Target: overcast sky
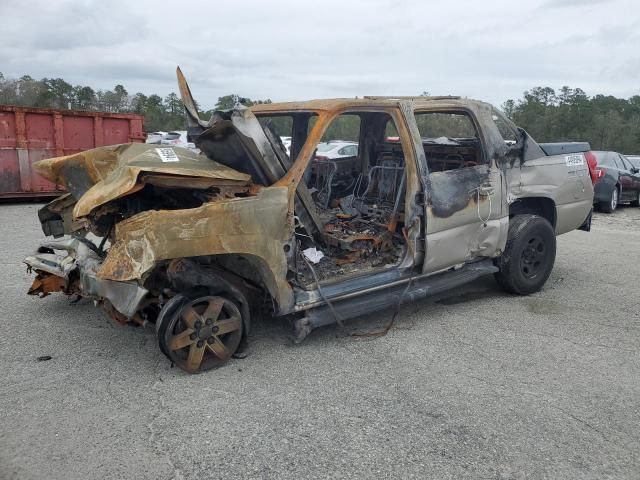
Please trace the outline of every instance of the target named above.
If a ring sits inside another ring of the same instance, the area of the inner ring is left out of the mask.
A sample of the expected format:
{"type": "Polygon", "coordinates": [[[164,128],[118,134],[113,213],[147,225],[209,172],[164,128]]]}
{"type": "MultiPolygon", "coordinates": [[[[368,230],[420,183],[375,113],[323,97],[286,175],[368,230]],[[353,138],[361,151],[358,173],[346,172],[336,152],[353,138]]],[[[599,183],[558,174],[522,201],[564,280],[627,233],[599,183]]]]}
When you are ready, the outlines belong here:
{"type": "Polygon", "coordinates": [[[129,92],[166,94],[177,89],[174,67],[181,65],[196,99],[204,108],[212,108],[218,96],[234,93],[253,98],[270,98],[274,101],[358,95],[409,95],[422,93],[463,95],[500,104],[506,99],[520,97],[523,91],[535,86],[579,86],[589,94],[603,93],[625,97],[640,94],[640,5],[637,0],[453,0],[436,2],[393,0],[252,1],[114,1],[0,0],[0,71],[6,76],[61,77],[71,83],[107,89],[121,82],[129,92]]]}

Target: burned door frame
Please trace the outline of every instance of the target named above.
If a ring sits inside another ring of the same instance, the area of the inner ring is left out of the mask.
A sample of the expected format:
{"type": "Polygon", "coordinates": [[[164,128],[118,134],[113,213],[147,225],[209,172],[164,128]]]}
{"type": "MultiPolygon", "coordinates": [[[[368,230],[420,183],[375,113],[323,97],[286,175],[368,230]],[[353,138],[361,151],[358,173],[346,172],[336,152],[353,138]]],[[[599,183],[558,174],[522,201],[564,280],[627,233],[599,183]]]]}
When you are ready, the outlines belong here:
{"type": "MultiPolygon", "coordinates": [[[[390,106],[352,106],[333,110],[326,116],[320,116],[312,132],[317,134],[312,136],[318,138],[311,151],[315,150],[315,145],[320,142],[324,134],[334,120],[341,115],[348,114],[383,113],[390,117],[396,127],[402,149],[406,174],[406,189],[404,198],[405,216],[405,226],[407,230],[407,239],[411,242],[404,257],[397,267],[401,269],[407,269],[421,264],[423,257],[423,249],[421,243],[421,236],[422,223],[419,218],[423,215],[422,208],[416,208],[422,189],[419,177],[418,159],[413,140],[413,136],[406,124],[404,116],[401,110],[401,102],[390,106]],[[320,132],[314,130],[320,128],[320,132]]],[[[311,156],[304,159],[305,165],[305,171],[311,160],[311,156]]],[[[312,135],[308,136],[307,143],[311,140],[312,135]]]]}
{"type": "Polygon", "coordinates": [[[422,176],[426,199],[425,204],[426,228],[425,243],[426,255],[423,267],[423,273],[433,273],[474,260],[479,257],[494,257],[503,248],[508,227],[508,209],[504,192],[504,175],[497,155],[493,154],[495,149],[487,147],[493,143],[483,128],[477,112],[469,108],[453,106],[432,107],[413,107],[411,112],[412,122],[415,126],[416,146],[421,152],[419,156],[424,159],[426,176],[422,176]],[[417,124],[416,114],[449,113],[466,115],[471,121],[476,132],[485,163],[475,166],[439,172],[429,172],[426,153],[417,124]]]}
{"type": "MultiPolygon", "coordinates": [[[[397,129],[401,147],[403,152],[406,175],[405,206],[405,222],[407,249],[399,264],[389,269],[375,270],[366,275],[332,282],[331,286],[323,288],[324,297],[332,299],[346,295],[354,295],[359,291],[367,290],[375,285],[385,283],[390,280],[412,275],[414,267],[421,268],[424,257],[423,239],[424,235],[424,212],[421,201],[423,189],[419,178],[421,169],[414,143],[414,136],[408,126],[402,111],[402,102],[389,106],[351,106],[322,112],[318,112],[318,119],[309,134],[306,142],[292,168],[279,183],[288,185],[295,188],[309,165],[316,147],[331,124],[339,115],[347,114],[383,113],[389,115],[397,129]]],[[[297,290],[296,295],[296,311],[305,310],[324,303],[324,299],[318,290],[306,291],[297,290]]]]}

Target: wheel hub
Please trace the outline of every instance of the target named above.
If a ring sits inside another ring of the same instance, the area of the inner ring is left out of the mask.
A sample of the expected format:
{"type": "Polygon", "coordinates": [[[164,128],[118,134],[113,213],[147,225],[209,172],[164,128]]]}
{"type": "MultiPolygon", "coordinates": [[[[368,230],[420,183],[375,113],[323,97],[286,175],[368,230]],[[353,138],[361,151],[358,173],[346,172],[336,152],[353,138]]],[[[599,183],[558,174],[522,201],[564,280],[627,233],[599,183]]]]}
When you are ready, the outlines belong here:
{"type": "Polygon", "coordinates": [[[242,320],[240,312],[235,304],[230,300],[223,297],[208,296],[198,298],[186,304],[171,316],[165,332],[165,340],[167,353],[173,362],[181,368],[191,373],[196,373],[220,366],[228,360],[238,347],[241,339],[242,331],[242,320]]]}
{"type": "Polygon", "coordinates": [[[541,237],[536,236],[529,239],[522,253],[520,265],[522,274],[527,278],[532,278],[536,276],[544,262],[544,258],[546,254],[544,242],[541,237]]]}

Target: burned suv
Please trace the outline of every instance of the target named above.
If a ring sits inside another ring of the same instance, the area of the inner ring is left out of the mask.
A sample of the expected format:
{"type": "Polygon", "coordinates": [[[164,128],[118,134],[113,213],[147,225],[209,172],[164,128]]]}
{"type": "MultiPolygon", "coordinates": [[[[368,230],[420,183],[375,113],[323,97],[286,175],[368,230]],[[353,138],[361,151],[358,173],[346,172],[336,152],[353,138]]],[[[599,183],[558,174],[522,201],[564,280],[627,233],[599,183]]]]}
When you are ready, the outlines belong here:
{"type": "Polygon", "coordinates": [[[186,82],[178,70],[178,79],[189,126],[189,136],[202,153],[174,147],[139,144],[109,146],[39,162],[36,168],[42,176],[67,186],[68,192],[38,211],[44,233],[55,238],[43,242],[37,252],[24,260],[37,275],[29,293],[43,296],[55,291],[93,298],[118,322],[155,323],[160,350],[185,371],[196,373],[221,365],[244,346],[253,316],[262,313],[292,319],[295,341],[302,341],[313,329],[453,288],[483,275],[492,274],[507,291],[524,295],[540,290],[554,266],[557,235],[579,228],[589,229],[594,190],[583,153],[570,144],[552,156],[489,104],[457,97],[372,97],[265,104],[216,112],[207,122],[200,119],[186,82]],[[354,143],[353,155],[332,159],[316,154],[318,144],[338,140],[354,143]],[[290,155],[281,143],[280,136],[291,137],[290,155]]]}

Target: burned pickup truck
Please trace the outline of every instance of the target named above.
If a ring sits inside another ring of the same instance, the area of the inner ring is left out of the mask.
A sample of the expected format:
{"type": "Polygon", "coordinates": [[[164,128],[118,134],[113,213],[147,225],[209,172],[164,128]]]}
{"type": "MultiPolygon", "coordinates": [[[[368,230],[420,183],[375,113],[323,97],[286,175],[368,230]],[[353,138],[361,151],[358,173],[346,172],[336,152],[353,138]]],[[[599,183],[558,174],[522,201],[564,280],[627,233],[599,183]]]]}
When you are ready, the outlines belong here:
{"type": "Polygon", "coordinates": [[[94,299],[118,322],[155,323],[160,350],[179,367],[193,374],[219,366],[243,347],[253,318],[261,313],[291,320],[295,341],[302,341],[313,329],[434,294],[491,273],[508,292],[524,295],[540,290],[554,266],[557,235],[576,229],[589,229],[594,190],[585,158],[579,151],[549,155],[529,136],[487,103],[456,97],[372,97],[266,104],[217,112],[207,121],[200,119],[186,82],[178,70],[179,83],[189,125],[189,135],[201,152],[134,143],[105,147],[39,162],[36,168],[45,178],[67,185],[68,193],[41,208],[38,215],[48,239],[24,262],[37,274],[29,293],[43,296],[55,291],[94,299]],[[358,145],[334,160],[317,154],[317,145],[338,140],[358,145]],[[279,137],[291,137],[289,155],[279,137]]]}

